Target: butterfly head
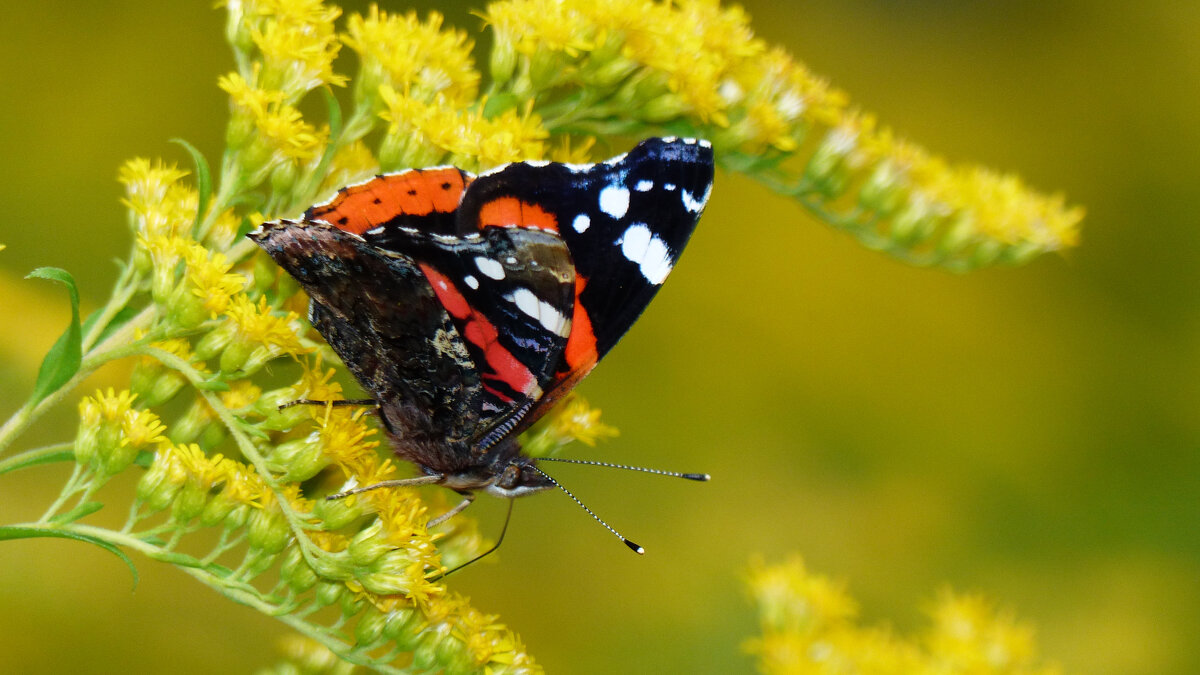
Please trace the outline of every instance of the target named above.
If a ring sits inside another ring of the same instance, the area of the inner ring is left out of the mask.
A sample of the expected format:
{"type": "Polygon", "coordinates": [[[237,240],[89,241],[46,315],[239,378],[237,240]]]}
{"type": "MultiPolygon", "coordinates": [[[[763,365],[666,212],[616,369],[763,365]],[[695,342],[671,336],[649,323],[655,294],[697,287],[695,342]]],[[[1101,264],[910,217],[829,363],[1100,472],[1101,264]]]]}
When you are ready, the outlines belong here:
{"type": "Polygon", "coordinates": [[[518,456],[508,461],[495,475],[495,479],[484,488],[488,493],[499,497],[512,498],[551,488],[555,485],[540,471],[535,466],[535,460],[524,456],[518,456]]]}

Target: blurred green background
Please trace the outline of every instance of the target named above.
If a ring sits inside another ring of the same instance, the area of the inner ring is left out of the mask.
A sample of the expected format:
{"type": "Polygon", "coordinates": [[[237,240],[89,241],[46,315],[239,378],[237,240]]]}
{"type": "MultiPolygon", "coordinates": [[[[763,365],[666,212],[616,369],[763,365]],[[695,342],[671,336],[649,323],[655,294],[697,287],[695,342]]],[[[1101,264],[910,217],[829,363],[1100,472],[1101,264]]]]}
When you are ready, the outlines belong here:
{"type": "MultiPolygon", "coordinates": [[[[1200,40],[1200,6],[1176,2],[883,2],[820,0],[792,4],[757,0],[745,4],[761,37],[780,43],[898,131],[949,157],[1017,171],[1038,187],[1062,190],[1089,209],[1081,248],[1028,266],[959,276],[908,267],[863,249],[750,181],[723,173],[692,246],[653,308],[581,390],[623,434],[586,457],[714,474],[713,483],[698,485],[580,467],[557,467],[556,476],[649,553],[634,556],[558,493],[518,501],[508,539],[497,557],[450,580],[484,611],[498,613],[551,673],[749,672],[739,644],[757,628],[739,582],[750,555],[803,554],[813,570],[846,579],[866,618],[905,631],[921,625],[921,608],[943,584],[987,593],[1037,625],[1043,653],[1074,673],[1200,673],[1200,274],[1200,40]]],[[[7,417],[32,386],[37,362],[66,323],[65,295],[50,284],[19,279],[35,265],[61,265],[77,275],[87,305],[104,298],[129,241],[114,175],[122,160],[137,155],[187,159],[167,138],[185,137],[215,159],[227,110],[215,78],[233,66],[222,39],[223,14],[207,2],[16,0],[0,19],[0,195],[6,212],[0,226],[0,412],[7,417]]],[[[227,602],[172,568],[138,559],[143,581],[133,594],[125,566],[99,549],[60,541],[20,541],[0,545],[0,672],[247,672],[274,661],[283,625],[227,602]]],[[[57,466],[0,478],[0,524],[38,517],[67,475],[57,466]]],[[[26,447],[73,434],[75,409],[68,404],[25,436],[26,447]]],[[[483,499],[473,510],[487,532],[498,530],[504,505],[483,499]]],[[[477,29],[474,3],[439,7],[459,26],[477,29]]],[[[88,386],[121,383],[119,368],[88,386]]]]}

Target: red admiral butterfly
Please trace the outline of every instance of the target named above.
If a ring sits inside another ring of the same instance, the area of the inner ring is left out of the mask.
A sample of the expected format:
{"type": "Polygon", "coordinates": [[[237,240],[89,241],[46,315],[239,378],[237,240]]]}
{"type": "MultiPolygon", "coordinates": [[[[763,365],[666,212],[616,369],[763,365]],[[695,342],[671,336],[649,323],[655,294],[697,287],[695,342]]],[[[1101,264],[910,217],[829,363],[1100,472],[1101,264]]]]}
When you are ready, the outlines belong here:
{"type": "MultiPolygon", "coordinates": [[[[311,298],[309,318],[379,407],[379,416],[398,456],[417,465],[425,475],[402,484],[439,484],[465,494],[468,504],[475,490],[510,498],[558,485],[523,454],[516,438],[576,385],[618,341],[643,311],[676,263],[710,195],[714,171],[711,145],[704,140],[664,138],[644,141],[627,154],[600,163],[580,165],[530,161],[506,165],[477,176],[453,167],[406,170],[343,188],[330,201],[309,208],[300,219],[266,223],[249,236],[302,285],[311,298]]],[[[675,474],[701,481],[707,476],[675,474]]]]}

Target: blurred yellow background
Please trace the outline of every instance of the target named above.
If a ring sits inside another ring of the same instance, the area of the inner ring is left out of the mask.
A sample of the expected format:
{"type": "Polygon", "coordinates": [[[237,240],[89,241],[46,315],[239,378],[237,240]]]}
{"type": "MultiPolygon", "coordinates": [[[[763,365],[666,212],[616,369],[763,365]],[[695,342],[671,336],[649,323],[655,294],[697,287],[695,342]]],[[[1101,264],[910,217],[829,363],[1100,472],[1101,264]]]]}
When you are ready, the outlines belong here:
{"type": "MultiPolygon", "coordinates": [[[[555,475],[608,521],[648,549],[644,559],[630,553],[560,494],[547,493],[518,501],[507,542],[494,559],[454,576],[450,584],[513,627],[550,673],[747,672],[754,668],[738,646],[757,626],[739,584],[749,556],[802,553],[813,570],[847,580],[867,619],[906,631],[922,624],[920,609],[942,585],[982,591],[1036,624],[1043,652],[1072,673],[1200,673],[1200,240],[1200,6],[1174,2],[882,2],[823,0],[792,4],[757,0],[745,3],[760,36],[781,44],[904,135],[948,157],[1020,172],[1033,186],[1061,190],[1089,210],[1080,249],[1026,266],[960,276],[908,267],[866,250],[748,180],[722,173],[699,231],[667,288],[632,333],[581,389],[622,436],[580,456],[714,474],[705,486],[582,467],[555,467],[555,475]]],[[[188,160],[167,138],[183,136],[217,161],[226,111],[215,79],[233,66],[222,36],[224,16],[207,2],[20,0],[5,7],[0,55],[0,243],[0,415],[15,410],[32,385],[38,360],[67,322],[66,294],[47,282],[19,280],[34,266],[59,265],[75,273],[87,306],[103,299],[130,244],[114,176],[121,161],[136,155],[188,160]]],[[[63,541],[19,541],[0,544],[0,672],[247,672],[273,662],[283,625],[226,601],[170,567],[135,558],[143,578],[134,594],[124,565],[99,549],[63,541]]],[[[58,465],[0,478],[0,524],[39,516],[68,474],[58,465]]],[[[76,426],[73,403],[47,417],[24,438],[23,447],[65,440],[76,426]]],[[[439,7],[458,26],[479,27],[472,3],[385,4],[388,9],[439,7]]],[[[487,532],[498,532],[504,505],[488,498],[472,509],[487,532]]],[[[128,494],[133,475],[101,494],[128,494]]]]}

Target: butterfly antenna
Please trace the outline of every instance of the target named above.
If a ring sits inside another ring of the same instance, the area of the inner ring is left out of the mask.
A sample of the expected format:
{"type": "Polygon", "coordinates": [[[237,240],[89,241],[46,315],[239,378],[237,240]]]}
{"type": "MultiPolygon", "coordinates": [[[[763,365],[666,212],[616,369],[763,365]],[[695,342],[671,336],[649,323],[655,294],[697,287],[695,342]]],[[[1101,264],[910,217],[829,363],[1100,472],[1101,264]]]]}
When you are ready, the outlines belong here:
{"type": "Polygon", "coordinates": [[[549,457],[539,457],[537,461],[553,461],[567,463],[597,466],[635,471],[671,477],[675,477],[702,482],[710,481],[711,475],[704,473],[685,473],[661,470],[651,468],[617,464],[599,461],[549,457]]]}
{"type": "Polygon", "coordinates": [[[645,553],[644,548],[632,541],[626,538],[609,525],[597,515],[571,492],[552,477],[536,466],[531,465],[531,467],[570,497],[574,502],[605,528],[621,540],[629,548],[640,555],[645,553]]]}
{"type": "Polygon", "coordinates": [[[514,500],[509,498],[505,520],[500,533],[496,541],[488,550],[466,562],[430,578],[429,581],[436,582],[480,560],[494,552],[499,548],[505,536],[511,517],[514,500]]]}

